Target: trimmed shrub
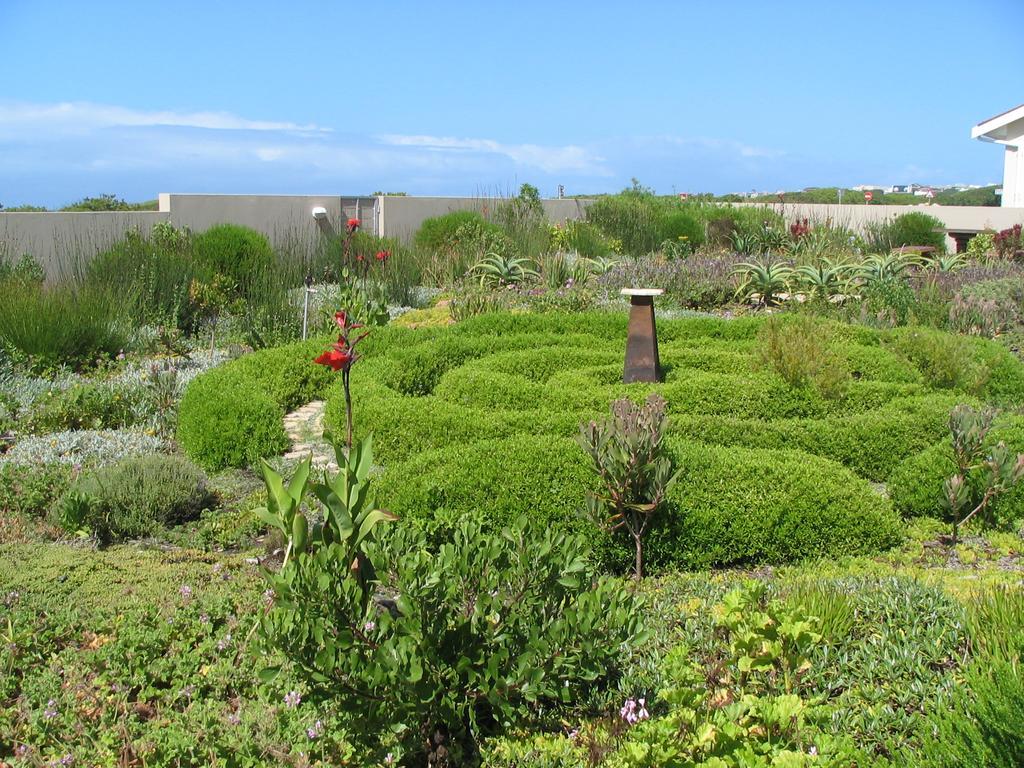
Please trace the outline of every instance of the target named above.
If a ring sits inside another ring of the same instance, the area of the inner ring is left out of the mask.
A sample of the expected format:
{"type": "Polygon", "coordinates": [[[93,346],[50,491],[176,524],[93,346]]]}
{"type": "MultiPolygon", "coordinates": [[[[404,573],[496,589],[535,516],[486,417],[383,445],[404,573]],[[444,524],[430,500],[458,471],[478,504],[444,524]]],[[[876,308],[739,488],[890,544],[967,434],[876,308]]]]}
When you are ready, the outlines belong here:
{"type": "MultiPolygon", "coordinates": [[[[947,426],[939,441],[918,453],[907,457],[895,467],[889,479],[889,493],[896,511],[905,516],[925,516],[944,519],[946,514],[942,501],[944,480],[955,472],[954,458],[947,426]]],[[[1007,493],[996,497],[992,504],[993,517],[1001,526],[1009,527],[1024,520],[1024,486],[1018,485],[1007,493]]],[[[1024,418],[1015,416],[997,419],[985,443],[992,446],[1002,440],[1014,452],[1024,452],[1024,418]]],[[[981,477],[974,477],[979,483],[981,477]]]]}
{"type": "Polygon", "coordinates": [[[408,461],[392,465],[375,481],[378,502],[404,519],[428,522],[436,516],[443,518],[479,513],[499,528],[524,514],[543,525],[553,525],[565,530],[590,531],[581,515],[587,491],[597,488],[588,457],[573,439],[538,435],[517,435],[506,439],[482,440],[467,444],[454,441],[446,448],[421,453],[408,461]]]}
{"type": "Polygon", "coordinates": [[[953,396],[930,395],[895,401],[878,410],[847,416],[833,416],[817,419],[783,419],[767,421],[726,416],[678,415],[671,420],[670,431],[686,438],[715,445],[753,448],[798,450],[841,463],[861,476],[876,481],[885,481],[896,465],[905,458],[927,448],[946,432],[949,411],[959,401],[953,396]]]}
{"type": "Polygon", "coordinates": [[[210,274],[224,274],[237,285],[241,295],[247,295],[247,290],[257,277],[267,272],[274,265],[274,252],[266,236],[250,228],[233,224],[219,224],[194,237],[194,251],[196,263],[210,274]]]}
{"type": "MultiPolygon", "coordinates": [[[[669,444],[681,476],[669,495],[666,509],[657,517],[645,547],[650,564],[657,568],[693,568],[759,562],[784,563],[812,557],[874,552],[898,542],[898,522],[888,503],[865,482],[833,462],[790,451],[762,451],[716,448],[675,440],[669,444]]],[[[378,500],[402,518],[438,525],[467,514],[483,514],[497,527],[524,514],[564,530],[588,532],[601,558],[623,570],[630,562],[629,549],[593,529],[580,514],[587,494],[596,483],[587,458],[574,439],[520,434],[511,438],[450,445],[389,467],[378,480],[378,500]]]]}
{"type": "Polygon", "coordinates": [[[928,328],[908,327],[895,329],[885,337],[893,350],[908,359],[921,373],[926,384],[934,388],[959,390],[1000,403],[1019,403],[1024,401],[1024,368],[1011,352],[994,342],[979,338],[959,336],[928,328]]]}
{"type": "Polygon", "coordinates": [[[668,507],[649,534],[647,549],[652,563],[665,567],[701,568],[758,563],[785,563],[810,558],[863,554],[891,547],[900,541],[899,522],[889,503],[866,483],[834,462],[791,451],[760,451],[717,448],[676,440],[670,442],[675,464],[682,471],[668,496],[668,507]]]}
{"type": "Polygon", "coordinates": [[[250,382],[228,382],[226,377],[199,376],[189,385],[179,407],[177,438],[185,452],[201,466],[211,471],[232,467],[252,466],[259,458],[280,454],[288,447],[289,442],[282,423],[286,410],[265,393],[257,384],[250,382]]]}
{"type": "Polygon", "coordinates": [[[197,519],[202,511],[216,501],[207,487],[205,475],[184,457],[170,455],[154,454],[127,459],[112,466],[99,469],[81,478],[62,501],[61,507],[74,506],[76,519],[64,521],[90,530],[104,543],[151,535],[162,527],[197,519]]]}
{"type": "Polygon", "coordinates": [[[315,339],[278,348],[258,351],[196,377],[187,387],[178,410],[177,438],[183,449],[192,459],[209,471],[251,465],[260,458],[281,454],[289,445],[282,421],[286,412],[319,397],[331,382],[330,370],[312,362],[326,344],[323,339],[315,339]]]}

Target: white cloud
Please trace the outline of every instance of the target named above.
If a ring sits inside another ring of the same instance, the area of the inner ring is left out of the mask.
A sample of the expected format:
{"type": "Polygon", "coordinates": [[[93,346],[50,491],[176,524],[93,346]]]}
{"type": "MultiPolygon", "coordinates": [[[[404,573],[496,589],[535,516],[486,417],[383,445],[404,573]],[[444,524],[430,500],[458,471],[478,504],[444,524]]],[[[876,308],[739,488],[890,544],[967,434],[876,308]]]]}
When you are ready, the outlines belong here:
{"type": "Polygon", "coordinates": [[[65,102],[53,104],[35,104],[19,102],[0,102],[0,126],[23,131],[29,129],[46,131],[51,130],[71,129],[77,132],[90,129],[129,127],[169,127],[194,128],[223,131],[263,131],[326,132],[330,130],[311,124],[248,119],[226,112],[179,112],[167,110],[148,111],[88,102],[65,102]]]}
{"type": "Polygon", "coordinates": [[[634,177],[660,191],[726,189],[783,185],[780,173],[800,159],[779,151],[731,140],[669,135],[609,137],[589,144],[512,143],[488,138],[408,134],[360,135],[337,132],[327,127],[277,120],[253,119],[225,112],[194,112],[140,109],[83,102],[40,104],[0,102],[0,196],[5,204],[63,202],[102,189],[120,191],[142,187],[144,197],[178,189],[225,191],[328,189],[343,193],[388,188],[423,194],[467,194],[486,186],[513,188],[526,179],[551,195],[559,183],[572,193],[616,191],[634,177]],[[44,188],[53,199],[28,199],[29,189],[44,188]]]}
{"type": "Polygon", "coordinates": [[[547,173],[580,173],[596,176],[610,176],[613,172],[605,166],[603,158],[582,147],[574,145],[558,146],[545,146],[533,144],[505,144],[489,139],[443,137],[420,135],[404,135],[387,134],[376,137],[386,145],[422,148],[431,151],[461,151],[505,156],[517,164],[538,168],[547,173]]]}

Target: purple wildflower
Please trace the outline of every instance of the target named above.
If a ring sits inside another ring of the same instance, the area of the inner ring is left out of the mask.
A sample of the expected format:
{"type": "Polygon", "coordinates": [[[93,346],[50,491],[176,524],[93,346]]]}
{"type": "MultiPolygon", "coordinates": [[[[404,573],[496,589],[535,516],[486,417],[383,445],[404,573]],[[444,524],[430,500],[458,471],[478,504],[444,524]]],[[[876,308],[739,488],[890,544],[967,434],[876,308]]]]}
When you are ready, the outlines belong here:
{"type": "Polygon", "coordinates": [[[317,720],[314,725],[306,729],[307,736],[310,740],[314,740],[321,736],[323,727],[321,720],[317,720]]]}
{"type": "Polygon", "coordinates": [[[363,631],[366,633],[373,632],[376,628],[375,622],[371,620],[372,621],[368,621],[364,624],[363,631]]]}
{"type": "Polygon", "coordinates": [[[193,595],[193,591],[190,585],[185,584],[180,587],[179,592],[182,598],[186,600],[190,599],[193,595]]]}
{"type": "Polygon", "coordinates": [[[298,691],[292,690],[287,693],[284,697],[284,702],[287,707],[292,708],[296,708],[301,702],[301,696],[298,691]]]}
{"type": "Polygon", "coordinates": [[[620,715],[629,725],[633,725],[643,720],[648,719],[650,715],[646,708],[644,697],[637,700],[631,699],[627,699],[620,711],[620,715]]]}
{"type": "Polygon", "coordinates": [[[55,700],[51,698],[48,700],[46,710],[45,708],[44,715],[45,719],[51,720],[57,717],[59,713],[57,709],[55,700]]]}

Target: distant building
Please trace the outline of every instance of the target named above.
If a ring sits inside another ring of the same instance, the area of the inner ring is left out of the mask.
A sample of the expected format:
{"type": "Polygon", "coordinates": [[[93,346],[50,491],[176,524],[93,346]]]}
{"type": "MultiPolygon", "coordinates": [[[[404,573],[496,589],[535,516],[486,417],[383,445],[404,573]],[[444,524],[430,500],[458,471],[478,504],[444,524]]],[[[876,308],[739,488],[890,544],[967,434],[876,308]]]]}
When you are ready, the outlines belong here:
{"type": "Polygon", "coordinates": [[[979,123],[971,131],[972,138],[1004,145],[1004,165],[1002,207],[1024,207],[1024,152],[1020,149],[1024,143],[1024,103],[1008,111],[979,123]]]}

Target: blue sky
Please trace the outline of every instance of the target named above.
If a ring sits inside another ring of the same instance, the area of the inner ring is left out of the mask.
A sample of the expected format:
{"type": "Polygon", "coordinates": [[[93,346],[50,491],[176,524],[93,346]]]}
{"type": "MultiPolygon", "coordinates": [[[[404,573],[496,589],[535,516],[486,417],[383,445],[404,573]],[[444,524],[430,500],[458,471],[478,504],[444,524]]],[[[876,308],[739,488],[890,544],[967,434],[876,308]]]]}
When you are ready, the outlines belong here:
{"type": "Polygon", "coordinates": [[[1024,101],[1024,0],[720,2],[428,2],[283,2],[0,0],[0,45],[6,64],[0,90],[0,203],[57,205],[104,192],[139,201],[164,192],[359,194],[379,190],[448,195],[504,194],[529,181],[551,196],[562,183],[569,194],[618,191],[634,177],[660,192],[769,190],[866,183],[986,183],[1002,179],[1002,148],[969,139],[971,125],[1024,101]]]}

